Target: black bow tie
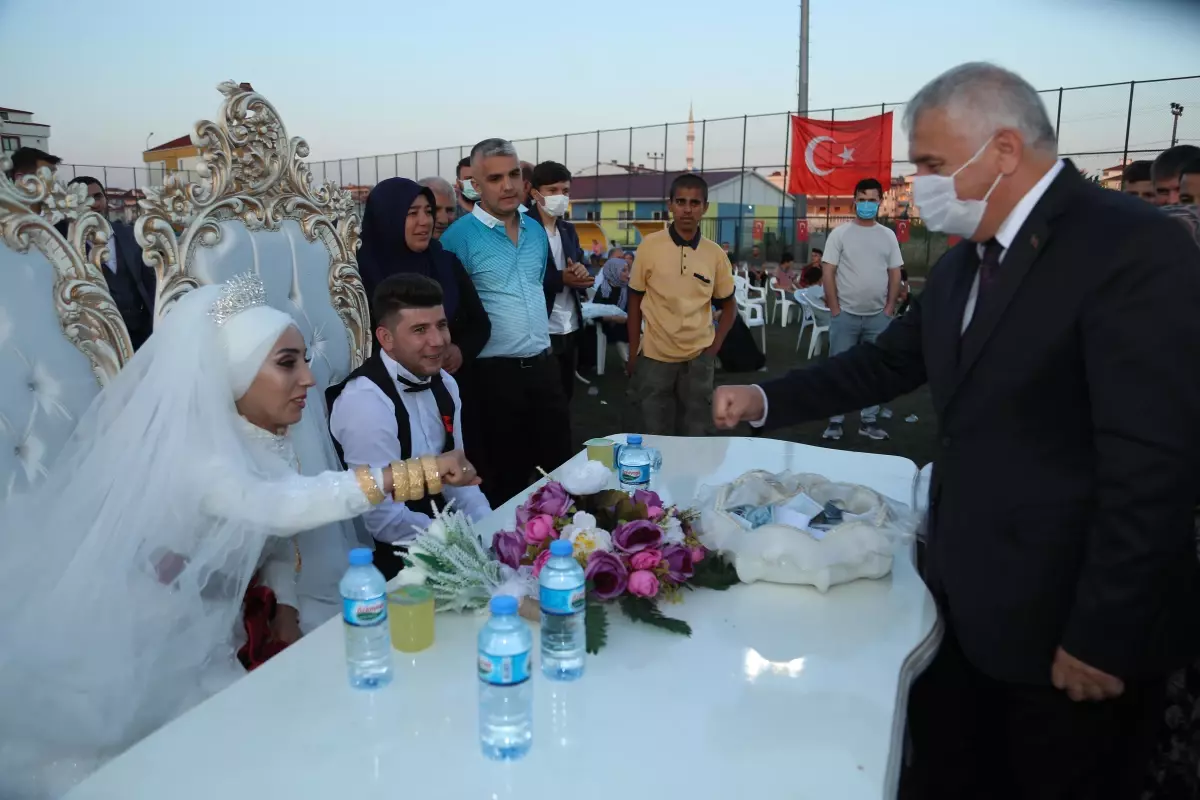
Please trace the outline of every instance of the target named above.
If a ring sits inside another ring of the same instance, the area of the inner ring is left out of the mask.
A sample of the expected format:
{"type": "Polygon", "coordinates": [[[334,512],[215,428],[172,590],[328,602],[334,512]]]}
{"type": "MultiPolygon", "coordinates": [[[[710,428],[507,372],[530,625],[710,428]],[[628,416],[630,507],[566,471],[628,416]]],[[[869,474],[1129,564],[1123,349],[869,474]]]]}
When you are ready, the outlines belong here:
{"type": "Polygon", "coordinates": [[[409,393],[425,391],[432,389],[435,383],[439,384],[442,383],[442,379],[439,371],[439,373],[424,381],[416,382],[409,380],[402,375],[397,374],[396,378],[398,382],[405,386],[404,392],[409,393]]]}

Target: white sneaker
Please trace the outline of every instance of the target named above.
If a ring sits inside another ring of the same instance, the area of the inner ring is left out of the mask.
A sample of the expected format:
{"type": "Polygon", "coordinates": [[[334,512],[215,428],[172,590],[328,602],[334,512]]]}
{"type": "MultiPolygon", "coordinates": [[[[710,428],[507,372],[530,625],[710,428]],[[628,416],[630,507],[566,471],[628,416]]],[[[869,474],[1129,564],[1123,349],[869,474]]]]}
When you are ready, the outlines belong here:
{"type": "Polygon", "coordinates": [[[828,440],[840,440],[843,435],[843,424],[839,422],[830,422],[828,426],[823,433],[822,438],[828,440]]]}

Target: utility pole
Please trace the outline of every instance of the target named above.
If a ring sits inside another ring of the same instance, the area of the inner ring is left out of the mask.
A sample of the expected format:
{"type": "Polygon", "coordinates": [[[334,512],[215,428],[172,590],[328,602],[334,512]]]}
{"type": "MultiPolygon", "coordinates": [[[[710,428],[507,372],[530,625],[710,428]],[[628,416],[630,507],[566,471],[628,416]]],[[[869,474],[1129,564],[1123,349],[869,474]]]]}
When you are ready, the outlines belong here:
{"type": "MultiPolygon", "coordinates": [[[[809,47],[809,8],[811,0],[800,0],[800,20],[799,31],[797,115],[806,116],[808,112],[809,94],[809,62],[810,58],[809,47]]],[[[807,195],[798,195],[794,196],[793,223],[795,229],[797,219],[807,219],[807,195]]],[[[803,257],[807,260],[807,248],[803,257]]],[[[796,148],[795,141],[791,147],[796,148]]],[[[789,173],[789,183],[791,178],[789,173]]],[[[799,245],[798,241],[794,244],[799,245]]]]}
{"type": "Polygon", "coordinates": [[[1177,130],[1179,120],[1184,110],[1184,106],[1180,104],[1172,102],[1170,106],[1171,113],[1173,117],[1173,123],[1171,139],[1171,148],[1177,145],[1177,130]]]}
{"type": "Polygon", "coordinates": [[[646,155],[647,158],[653,161],[654,165],[654,171],[658,171],[658,161],[665,160],[665,156],[663,153],[655,152],[648,152],[646,155]]]}

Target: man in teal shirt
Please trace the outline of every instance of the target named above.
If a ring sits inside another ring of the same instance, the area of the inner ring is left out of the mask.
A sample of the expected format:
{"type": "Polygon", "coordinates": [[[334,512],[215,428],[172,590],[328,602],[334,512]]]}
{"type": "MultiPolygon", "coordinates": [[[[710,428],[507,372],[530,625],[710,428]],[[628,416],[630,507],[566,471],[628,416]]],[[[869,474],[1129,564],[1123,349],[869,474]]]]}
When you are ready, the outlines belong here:
{"type": "Polygon", "coordinates": [[[472,212],[458,219],[442,236],[441,245],[457,255],[474,283],[492,324],[491,336],[476,361],[474,378],[482,408],[476,409],[482,457],[477,465],[483,480],[483,489],[494,508],[526,488],[535,478],[537,468],[552,470],[573,456],[568,404],[559,379],[557,364],[550,351],[549,326],[543,287],[549,244],[543,227],[519,212],[524,184],[520,161],[511,143],[500,139],[487,139],[474,146],[471,155],[472,180],[480,198],[472,212]]]}

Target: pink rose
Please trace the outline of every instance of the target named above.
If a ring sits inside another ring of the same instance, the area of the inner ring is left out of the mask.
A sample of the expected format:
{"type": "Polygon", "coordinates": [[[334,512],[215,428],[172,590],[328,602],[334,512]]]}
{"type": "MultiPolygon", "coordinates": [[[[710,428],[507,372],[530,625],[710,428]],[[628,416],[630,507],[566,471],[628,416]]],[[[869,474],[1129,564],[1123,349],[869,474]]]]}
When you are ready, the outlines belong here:
{"type": "Polygon", "coordinates": [[[652,549],[642,551],[634,554],[630,560],[631,567],[635,570],[651,570],[656,566],[662,558],[662,554],[657,550],[652,549]]]}
{"type": "Polygon", "coordinates": [[[533,577],[537,578],[546,562],[547,562],[551,555],[549,549],[542,550],[534,561],[532,567],[532,573],[533,577]]]}
{"type": "Polygon", "coordinates": [[[555,530],[553,517],[544,514],[531,517],[525,525],[525,539],[528,544],[541,545],[549,539],[554,537],[555,530]]]}
{"type": "Polygon", "coordinates": [[[701,546],[691,548],[691,555],[693,563],[698,563],[703,560],[706,554],[705,548],[701,546]]]}
{"type": "Polygon", "coordinates": [[[651,572],[644,570],[639,570],[634,572],[629,576],[628,583],[628,590],[631,594],[642,597],[654,597],[658,593],[659,587],[659,582],[657,577],[651,572]]]}
{"type": "Polygon", "coordinates": [[[651,506],[647,508],[648,519],[657,519],[663,515],[663,508],[656,506],[651,506]]]}

